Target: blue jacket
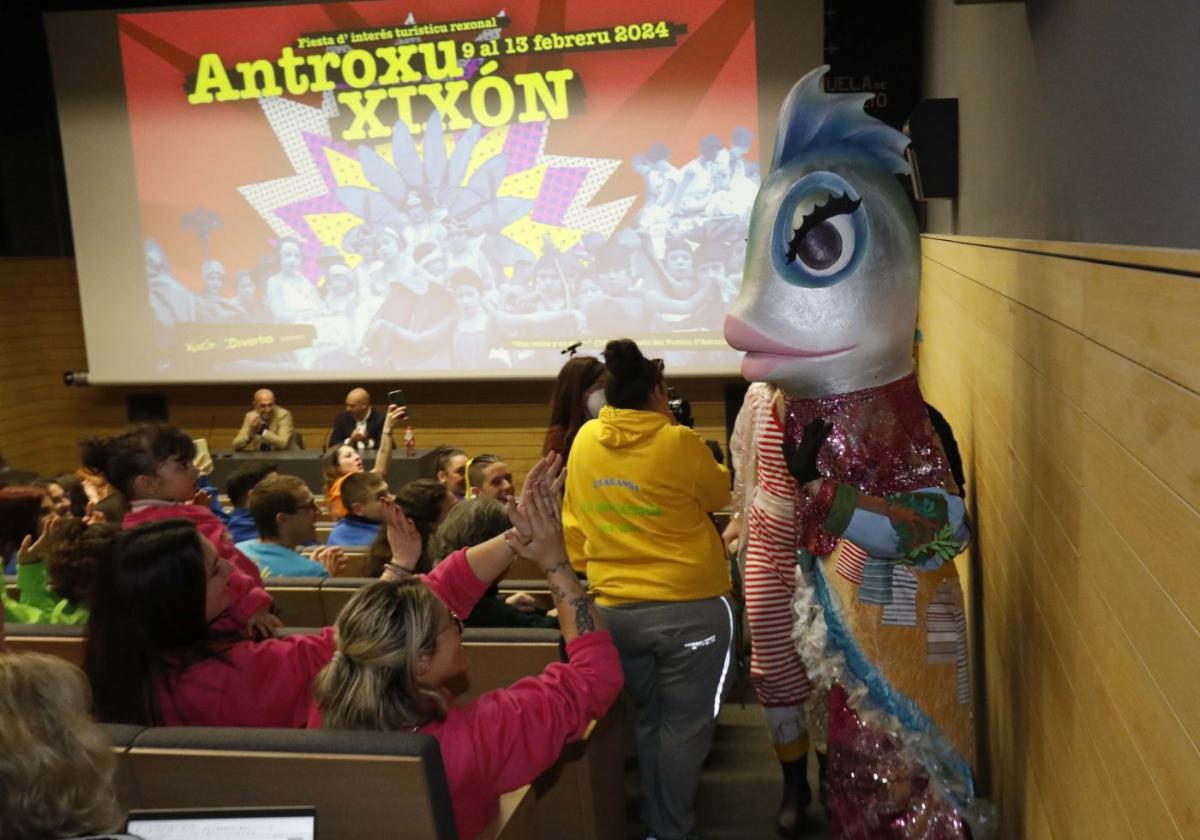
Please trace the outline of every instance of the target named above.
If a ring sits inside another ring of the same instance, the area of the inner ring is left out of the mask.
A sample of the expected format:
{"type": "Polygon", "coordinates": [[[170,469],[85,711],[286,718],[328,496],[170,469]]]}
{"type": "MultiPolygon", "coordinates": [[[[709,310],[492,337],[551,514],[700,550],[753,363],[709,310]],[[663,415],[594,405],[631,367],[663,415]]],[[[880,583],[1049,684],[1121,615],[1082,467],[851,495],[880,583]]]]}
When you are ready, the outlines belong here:
{"type": "Polygon", "coordinates": [[[234,508],[227,518],[226,526],[235,542],[234,543],[256,539],[258,535],[257,528],[248,508],[234,508]]]}
{"type": "Polygon", "coordinates": [[[368,546],[374,542],[382,524],[351,514],[338,521],[327,538],[326,544],[340,546],[368,546]]]}

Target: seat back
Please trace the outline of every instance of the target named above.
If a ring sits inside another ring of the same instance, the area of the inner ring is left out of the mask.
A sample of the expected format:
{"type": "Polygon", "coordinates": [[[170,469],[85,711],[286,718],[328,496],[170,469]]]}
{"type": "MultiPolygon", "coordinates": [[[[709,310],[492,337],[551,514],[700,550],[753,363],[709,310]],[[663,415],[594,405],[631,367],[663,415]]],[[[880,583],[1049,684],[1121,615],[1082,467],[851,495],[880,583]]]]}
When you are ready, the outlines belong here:
{"type": "Polygon", "coordinates": [[[7,648],[14,652],[35,652],[59,657],[81,668],[83,664],[85,643],[83,626],[28,624],[11,624],[6,626],[7,648]]]}
{"type": "Polygon", "coordinates": [[[457,837],[452,808],[438,743],[430,736],[407,733],[312,730],[163,727],[145,730],[135,738],[129,753],[133,782],[133,808],[173,808],[315,806],[321,840],[400,837],[427,840],[457,837]]]}
{"type": "Polygon", "coordinates": [[[266,591],[275,601],[278,617],[288,626],[322,627],[328,624],[321,601],[320,590],[323,579],[314,577],[272,577],[264,581],[266,591]]]}
{"type": "Polygon", "coordinates": [[[468,673],[449,684],[460,704],[468,703],[487,691],[507,687],[523,677],[539,675],[550,663],[565,661],[560,632],[556,630],[537,628],[466,628],[462,638],[471,663],[468,673]]]}

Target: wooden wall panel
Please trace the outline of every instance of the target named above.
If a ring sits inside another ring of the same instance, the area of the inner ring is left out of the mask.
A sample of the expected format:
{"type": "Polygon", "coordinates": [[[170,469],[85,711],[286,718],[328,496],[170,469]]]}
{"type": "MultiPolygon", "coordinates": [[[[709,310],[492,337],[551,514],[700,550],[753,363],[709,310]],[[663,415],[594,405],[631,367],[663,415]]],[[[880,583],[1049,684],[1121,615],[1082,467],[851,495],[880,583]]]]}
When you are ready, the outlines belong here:
{"type": "Polygon", "coordinates": [[[926,397],[945,412],[962,444],[977,535],[969,560],[981,580],[972,631],[982,636],[985,733],[991,765],[986,771],[1005,837],[1196,836],[1200,831],[1200,732],[1200,578],[1194,571],[1200,552],[1200,470],[1196,447],[1200,421],[1200,349],[1192,324],[1200,302],[1196,252],[943,237],[924,237],[920,375],[926,397]]]}
{"type": "MultiPolygon", "coordinates": [[[[64,388],[62,371],[87,368],[77,284],[72,260],[0,260],[0,431],[0,448],[11,465],[49,475],[78,466],[78,440],[87,434],[112,435],[126,427],[126,396],[131,393],[165,393],[171,421],[198,437],[209,437],[212,448],[228,448],[250,403],[254,385],[162,386],[64,388]]],[[[399,371],[395,383],[405,388],[418,448],[445,443],[459,446],[471,453],[496,452],[514,469],[518,484],[539,456],[548,417],[551,381],[407,382],[399,371]]],[[[348,389],[358,383],[350,382],[330,384],[261,385],[274,388],[279,403],[292,411],[307,446],[317,456],[348,389]]],[[[672,379],[679,395],[691,400],[698,433],[725,446],[724,387],[737,378],[672,379]]],[[[379,382],[370,388],[378,403],[391,387],[379,382]]],[[[130,352],[141,352],[137,339],[131,339],[130,352]]]]}

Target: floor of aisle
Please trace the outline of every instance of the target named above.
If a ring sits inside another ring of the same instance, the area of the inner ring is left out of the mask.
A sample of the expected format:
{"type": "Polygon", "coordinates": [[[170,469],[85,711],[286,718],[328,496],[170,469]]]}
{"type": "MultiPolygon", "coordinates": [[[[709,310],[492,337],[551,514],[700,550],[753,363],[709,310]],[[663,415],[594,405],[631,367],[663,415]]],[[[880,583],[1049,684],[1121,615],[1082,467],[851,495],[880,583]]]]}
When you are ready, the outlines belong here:
{"type": "MultiPolygon", "coordinates": [[[[769,840],[776,837],[775,818],[781,792],[781,777],[778,764],[768,738],[763,712],[747,683],[737,689],[737,697],[723,705],[713,742],[697,793],[697,833],[701,840],[769,840]]],[[[810,760],[809,773],[810,789],[814,791],[814,802],[809,808],[804,838],[830,838],[822,810],[815,800],[817,785],[815,761],[810,760]]],[[[638,818],[638,793],[635,761],[630,760],[626,780],[628,797],[630,840],[643,840],[645,831],[638,818]]]]}

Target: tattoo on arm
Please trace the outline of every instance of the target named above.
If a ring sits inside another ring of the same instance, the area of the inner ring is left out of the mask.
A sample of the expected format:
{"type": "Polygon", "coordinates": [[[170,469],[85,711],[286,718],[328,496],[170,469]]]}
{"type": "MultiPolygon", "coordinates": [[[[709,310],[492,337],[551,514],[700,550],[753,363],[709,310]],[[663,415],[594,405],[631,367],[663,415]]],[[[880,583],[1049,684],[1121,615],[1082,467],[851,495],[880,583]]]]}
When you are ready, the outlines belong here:
{"type": "Polygon", "coordinates": [[[579,635],[596,630],[595,622],[590,612],[591,600],[588,596],[584,595],[574,600],[576,628],[579,635]]]}

